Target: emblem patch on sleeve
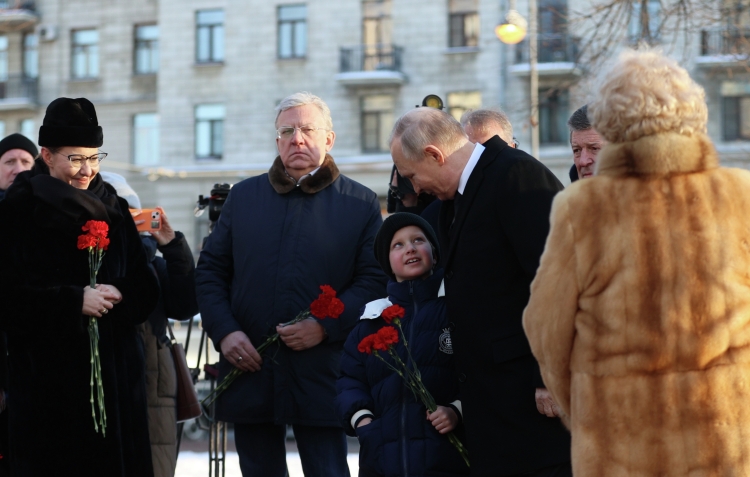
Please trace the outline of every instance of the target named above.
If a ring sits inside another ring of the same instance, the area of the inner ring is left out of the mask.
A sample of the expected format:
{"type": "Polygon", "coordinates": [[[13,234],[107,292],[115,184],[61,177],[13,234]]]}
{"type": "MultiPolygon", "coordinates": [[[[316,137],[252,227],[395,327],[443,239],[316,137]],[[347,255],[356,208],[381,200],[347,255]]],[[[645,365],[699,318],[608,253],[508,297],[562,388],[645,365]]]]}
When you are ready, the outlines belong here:
{"type": "Polygon", "coordinates": [[[439,350],[444,353],[449,354],[453,354],[452,343],[450,331],[450,328],[445,328],[439,338],[439,350]]]}

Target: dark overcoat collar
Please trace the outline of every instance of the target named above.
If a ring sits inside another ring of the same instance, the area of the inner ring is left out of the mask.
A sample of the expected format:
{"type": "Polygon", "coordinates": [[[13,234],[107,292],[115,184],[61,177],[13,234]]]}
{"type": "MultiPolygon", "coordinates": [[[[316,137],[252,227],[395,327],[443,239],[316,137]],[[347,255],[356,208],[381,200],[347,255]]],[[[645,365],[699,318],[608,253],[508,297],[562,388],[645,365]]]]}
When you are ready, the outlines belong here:
{"type": "Polygon", "coordinates": [[[322,190],[331,184],[339,177],[340,173],[331,156],[326,154],[323,162],[315,174],[306,178],[300,183],[288,175],[279,156],[275,159],[273,164],[269,171],[268,176],[270,182],[275,191],[279,194],[287,194],[298,186],[303,193],[314,194],[322,190]]]}
{"type": "Polygon", "coordinates": [[[442,243],[448,243],[449,245],[444,267],[447,270],[454,254],[457,241],[469,211],[480,187],[484,179],[484,169],[509,145],[496,135],[483,143],[485,149],[470,176],[462,195],[461,204],[457,214],[453,218],[454,200],[444,201],[441,207],[439,226],[441,233],[442,243]]]}

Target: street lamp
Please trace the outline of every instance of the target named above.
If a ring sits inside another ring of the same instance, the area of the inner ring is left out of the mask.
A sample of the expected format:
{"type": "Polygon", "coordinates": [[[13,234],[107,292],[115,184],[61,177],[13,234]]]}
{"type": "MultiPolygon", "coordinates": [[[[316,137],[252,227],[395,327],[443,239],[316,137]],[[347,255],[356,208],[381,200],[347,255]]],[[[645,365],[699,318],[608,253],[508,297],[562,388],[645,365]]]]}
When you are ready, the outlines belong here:
{"type": "MultiPolygon", "coordinates": [[[[529,46],[530,99],[531,155],[539,159],[539,128],[538,105],[537,34],[537,0],[529,0],[529,20],[528,24],[529,46]]],[[[499,40],[507,44],[517,44],[526,36],[526,21],[515,9],[515,0],[510,0],[510,8],[506,18],[506,22],[495,27],[495,33],[499,40]]]]}

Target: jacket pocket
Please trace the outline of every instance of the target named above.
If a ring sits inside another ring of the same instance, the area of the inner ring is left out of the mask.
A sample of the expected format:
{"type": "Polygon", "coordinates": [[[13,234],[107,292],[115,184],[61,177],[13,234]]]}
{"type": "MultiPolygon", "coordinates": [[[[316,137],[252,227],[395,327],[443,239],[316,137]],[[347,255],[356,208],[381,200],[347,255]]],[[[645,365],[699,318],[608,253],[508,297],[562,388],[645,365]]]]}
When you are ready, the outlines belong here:
{"type": "Polygon", "coordinates": [[[382,442],[381,419],[374,419],[370,424],[356,428],[355,432],[358,438],[360,445],[359,459],[360,475],[382,475],[381,457],[382,451],[382,442]]]}
{"type": "Polygon", "coordinates": [[[494,340],[491,344],[493,363],[503,363],[524,356],[531,355],[531,350],[527,339],[524,333],[522,332],[494,340]]]}

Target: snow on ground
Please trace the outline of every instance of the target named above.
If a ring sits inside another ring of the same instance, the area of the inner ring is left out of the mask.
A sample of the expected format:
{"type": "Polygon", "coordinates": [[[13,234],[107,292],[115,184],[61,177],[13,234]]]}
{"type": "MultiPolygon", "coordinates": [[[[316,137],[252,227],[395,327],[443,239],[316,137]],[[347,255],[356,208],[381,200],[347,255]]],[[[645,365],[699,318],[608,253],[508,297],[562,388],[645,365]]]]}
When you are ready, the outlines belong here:
{"type": "MultiPolygon", "coordinates": [[[[207,477],[209,469],[209,454],[206,452],[199,452],[181,451],[177,463],[175,477],[207,477]]],[[[225,477],[240,477],[241,474],[237,452],[227,452],[226,456],[225,477]]],[[[299,454],[291,452],[287,454],[287,462],[289,473],[289,477],[304,477],[302,470],[299,454]]],[[[351,452],[348,456],[348,460],[351,476],[354,477],[358,475],[358,454],[351,452]]],[[[221,473],[213,472],[211,476],[221,477],[221,473]]]]}

